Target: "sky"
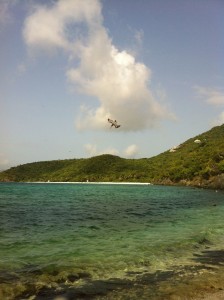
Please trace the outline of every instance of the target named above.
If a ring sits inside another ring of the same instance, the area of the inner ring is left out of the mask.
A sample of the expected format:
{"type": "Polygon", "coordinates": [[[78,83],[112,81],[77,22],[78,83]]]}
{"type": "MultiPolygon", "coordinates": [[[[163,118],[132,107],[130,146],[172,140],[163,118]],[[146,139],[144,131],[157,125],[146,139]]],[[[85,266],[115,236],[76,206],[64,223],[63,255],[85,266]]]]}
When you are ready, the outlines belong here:
{"type": "Polygon", "coordinates": [[[40,161],[75,158],[85,158],[107,153],[126,158],[139,158],[155,156],[213,127],[224,123],[224,0],[218,0],[63,0],[0,0],[0,170],[26,163],[40,161]],[[111,128],[107,118],[116,119],[121,128],[111,128]]]}

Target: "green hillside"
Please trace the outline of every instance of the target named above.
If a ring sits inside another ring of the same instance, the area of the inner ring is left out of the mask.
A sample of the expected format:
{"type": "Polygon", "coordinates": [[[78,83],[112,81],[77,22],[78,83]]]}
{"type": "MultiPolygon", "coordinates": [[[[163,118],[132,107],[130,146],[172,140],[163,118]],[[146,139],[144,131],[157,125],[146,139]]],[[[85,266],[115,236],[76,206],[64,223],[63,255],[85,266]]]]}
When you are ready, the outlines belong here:
{"type": "Polygon", "coordinates": [[[110,181],[149,182],[159,184],[180,184],[187,185],[204,186],[216,188],[224,188],[224,124],[213,128],[209,131],[188,140],[172,150],[169,150],[157,156],[151,158],[135,159],[125,159],[120,157],[107,154],[85,159],[76,159],[38,162],[21,165],[10,169],[0,173],[0,181],[13,181],[17,182],[38,181],[62,181],[66,182],[73,181],[110,181]],[[194,140],[199,140],[197,144],[194,140]]]}
{"type": "Polygon", "coordinates": [[[179,145],[175,152],[167,151],[149,160],[151,167],[150,175],[152,173],[155,181],[162,183],[171,181],[175,183],[198,185],[214,185],[224,188],[224,125],[212,128],[211,130],[190,139],[179,145]],[[194,141],[199,139],[200,143],[194,141]]]}

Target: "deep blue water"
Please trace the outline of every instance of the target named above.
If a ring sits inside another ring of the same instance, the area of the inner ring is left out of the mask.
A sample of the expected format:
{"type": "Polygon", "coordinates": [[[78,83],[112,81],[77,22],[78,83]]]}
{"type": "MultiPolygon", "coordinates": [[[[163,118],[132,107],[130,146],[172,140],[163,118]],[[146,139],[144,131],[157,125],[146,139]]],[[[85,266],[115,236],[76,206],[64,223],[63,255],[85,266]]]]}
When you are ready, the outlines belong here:
{"type": "MultiPolygon", "coordinates": [[[[142,279],[144,274],[166,274],[172,270],[189,267],[199,266],[201,262],[195,258],[199,257],[203,251],[218,251],[224,249],[224,192],[218,191],[179,187],[172,187],[145,185],[61,184],[41,184],[1,183],[0,188],[0,270],[1,288],[0,295],[1,299],[14,299],[16,295],[22,299],[28,299],[33,295],[37,295],[35,299],[54,299],[55,295],[48,298],[49,294],[56,295],[56,290],[60,288],[64,291],[73,288],[74,292],[71,299],[81,299],[85,296],[90,285],[95,286],[96,293],[92,292],[90,299],[107,295],[108,299],[119,299],[118,295],[114,298],[109,298],[111,291],[111,280],[117,280],[113,285],[114,289],[120,290],[122,284],[126,284],[125,288],[132,283],[142,279]],[[39,293],[45,289],[45,298],[38,298],[39,293]],[[102,280],[107,281],[106,286],[99,285],[102,280]],[[99,289],[105,291],[101,293],[96,288],[97,284],[99,289]]],[[[64,292],[64,299],[70,299],[68,293],[64,292]]],[[[131,299],[138,299],[133,291],[131,299]]],[[[159,292],[155,297],[159,298],[159,292]]]]}

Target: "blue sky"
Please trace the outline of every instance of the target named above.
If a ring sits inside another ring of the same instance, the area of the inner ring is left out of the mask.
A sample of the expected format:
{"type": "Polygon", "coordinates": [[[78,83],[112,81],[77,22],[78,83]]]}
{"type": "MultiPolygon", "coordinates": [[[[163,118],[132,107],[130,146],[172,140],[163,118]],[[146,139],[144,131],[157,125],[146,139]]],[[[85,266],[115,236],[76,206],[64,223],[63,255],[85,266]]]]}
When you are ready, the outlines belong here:
{"type": "Polygon", "coordinates": [[[88,157],[105,153],[109,153],[128,158],[151,157],[183,142],[187,139],[224,123],[224,2],[220,0],[122,0],[61,0],[57,1],[25,0],[0,0],[0,100],[1,104],[0,117],[0,169],[35,161],[88,157]],[[107,121],[108,117],[117,120],[121,125],[120,129],[111,128],[107,121]]]}

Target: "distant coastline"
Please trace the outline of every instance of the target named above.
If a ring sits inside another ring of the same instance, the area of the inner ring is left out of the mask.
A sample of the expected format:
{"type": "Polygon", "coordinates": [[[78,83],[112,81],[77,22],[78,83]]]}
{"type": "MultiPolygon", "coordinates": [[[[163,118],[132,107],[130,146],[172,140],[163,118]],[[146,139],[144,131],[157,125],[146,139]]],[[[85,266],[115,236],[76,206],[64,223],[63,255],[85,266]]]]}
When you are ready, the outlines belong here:
{"type": "Polygon", "coordinates": [[[197,136],[154,157],[148,158],[128,159],[108,154],[104,154],[97,156],[88,158],[56,160],[29,163],[8,169],[0,173],[0,182],[50,182],[54,183],[105,184],[147,184],[179,186],[188,186],[220,190],[224,190],[224,124],[223,124],[197,136]]]}
{"type": "Polygon", "coordinates": [[[45,184],[43,183],[50,184],[92,184],[99,185],[97,184],[112,185],[152,185],[151,183],[137,182],[92,182],[88,181],[84,182],[56,182],[46,181],[48,182],[42,181],[39,181],[35,182],[27,182],[25,183],[45,184]]]}

